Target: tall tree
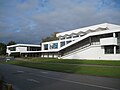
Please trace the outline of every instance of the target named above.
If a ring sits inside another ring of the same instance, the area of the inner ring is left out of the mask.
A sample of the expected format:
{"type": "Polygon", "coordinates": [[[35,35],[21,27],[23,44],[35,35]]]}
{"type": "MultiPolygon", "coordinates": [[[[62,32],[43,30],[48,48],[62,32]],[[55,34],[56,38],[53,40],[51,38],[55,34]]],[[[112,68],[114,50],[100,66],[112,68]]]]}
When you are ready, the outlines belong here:
{"type": "Polygon", "coordinates": [[[59,32],[53,32],[55,33],[50,36],[43,38],[42,37],[42,42],[46,42],[55,40],[59,39],[56,37],[56,34],[59,32]]]}
{"type": "Polygon", "coordinates": [[[6,44],[2,43],[0,43],[0,55],[5,55],[6,53],[6,44]]]}
{"type": "Polygon", "coordinates": [[[14,45],[17,43],[15,41],[11,41],[9,42],[8,42],[7,46],[14,45]]]}

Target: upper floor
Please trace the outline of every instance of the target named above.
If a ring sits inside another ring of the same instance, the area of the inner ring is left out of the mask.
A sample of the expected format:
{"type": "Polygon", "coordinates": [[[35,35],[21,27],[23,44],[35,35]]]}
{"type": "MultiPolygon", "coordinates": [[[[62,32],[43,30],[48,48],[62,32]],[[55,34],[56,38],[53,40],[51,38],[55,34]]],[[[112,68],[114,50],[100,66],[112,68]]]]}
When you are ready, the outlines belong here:
{"type": "Polygon", "coordinates": [[[42,43],[42,48],[41,48],[43,52],[53,52],[57,51],[56,52],[69,46],[77,42],[84,40],[85,43],[86,41],[86,37],[89,41],[90,42],[92,43],[90,44],[97,44],[104,45],[109,44],[107,45],[113,44],[117,45],[120,44],[120,26],[118,25],[111,24],[105,23],[103,24],[101,24],[88,27],[78,29],[69,31],[56,34],[56,37],[60,38],[59,39],[55,41],[46,42],[42,43]]]}
{"type": "Polygon", "coordinates": [[[40,51],[41,50],[41,46],[40,45],[26,44],[14,44],[16,45],[7,46],[7,52],[8,54],[16,52],[21,52],[19,53],[24,52],[36,51],[40,51]]]}

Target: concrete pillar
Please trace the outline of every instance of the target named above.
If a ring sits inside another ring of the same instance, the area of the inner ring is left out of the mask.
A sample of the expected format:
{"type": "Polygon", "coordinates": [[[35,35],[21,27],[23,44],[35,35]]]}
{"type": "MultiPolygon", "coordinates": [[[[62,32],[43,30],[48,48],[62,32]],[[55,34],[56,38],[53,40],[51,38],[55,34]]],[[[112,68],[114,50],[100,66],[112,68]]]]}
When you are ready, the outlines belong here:
{"type": "Polygon", "coordinates": [[[27,57],[27,54],[25,54],[25,57],[27,57]]]}
{"type": "Polygon", "coordinates": [[[91,46],[91,37],[89,37],[89,42],[91,46]]]}
{"type": "Polygon", "coordinates": [[[61,36],[59,36],[59,40],[61,40],[61,36]]]}
{"type": "Polygon", "coordinates": [[[116,54],[116,46],[114,46],[114,54],[116,54]]]}
{"type": "Polygon", "coordinates": [[[114,39],[116,36],[114,32],[113,35],[114,39]]]}
{"type": "Polygon", "coordinates": [[[65,46],[67,43],[67,41],[65,41],[65,46]]]}
{"type": "Polygon", "coordinates": [[[60,47],[60,42],[58,42],[58,50],[60,47]]]}

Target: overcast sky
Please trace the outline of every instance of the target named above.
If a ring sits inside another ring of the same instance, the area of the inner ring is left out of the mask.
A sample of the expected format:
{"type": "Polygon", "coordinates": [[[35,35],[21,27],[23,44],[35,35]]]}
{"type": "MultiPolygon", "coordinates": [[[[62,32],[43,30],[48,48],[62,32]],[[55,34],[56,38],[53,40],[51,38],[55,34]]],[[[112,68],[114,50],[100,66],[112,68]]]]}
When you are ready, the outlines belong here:
{"type": "Polygon", "coordinates": [[[42,38],[48,36],[49,36],[55,32],[60,32],[69,30],[79,28],[86,26],[103,23],[111,23],[120,25],[120,0],[0,0],[0,42],[8,42],[12,40],[16,41],[18,43],[28,43],[39,44],[42,38]]]}

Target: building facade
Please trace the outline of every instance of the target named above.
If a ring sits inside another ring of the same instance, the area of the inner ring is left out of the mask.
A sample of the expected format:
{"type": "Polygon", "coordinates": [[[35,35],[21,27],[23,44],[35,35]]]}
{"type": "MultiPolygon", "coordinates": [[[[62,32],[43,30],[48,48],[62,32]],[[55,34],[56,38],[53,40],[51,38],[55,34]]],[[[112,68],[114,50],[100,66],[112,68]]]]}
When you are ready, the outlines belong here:
{"type": "Polygon", "coordinates": [[[15,56],[20,57],[18,56],[27,57],[36,57],[41,56],[40,53],[41,48],[40,45],[26,44],[14,44],[16,45],[7,46],[7,51],[6,51],[9,56],[15,56]]]}
{"type": "Polygon", "coordinates": [[[120,60],[120,26],[118,25],[110,24],[106,23],[102,23],[104,24],[95,25],[78,29],[64,32],[56,34],[56,38],[57,36],[59,39],[59,40],[47,42],[42,43],[41,53],[41,57],[46,57],[51,58],[55,57],[65,59],[85,59],[106,60],[120,60]]]}
{"type": "Polygon", "coordinates": [[[43,42],[40,47],[40,45],[21,44],[11,45],[13,46],[7,46],[7,51],[8,55],[12,54],[13,53],[20,53],[20,56],[28,57],[33,56],[37,56],[45,58],[51,58],[68,59],[76,59],[99,60],[120,60],[120,26],[118,25],[106,23],[102,23],[104,24],[100,24],[87,27],[77,29],[69,31],[58,33],[57,32],[56,36],[58,39],[58,40],[47,42],[43,42]]]}

